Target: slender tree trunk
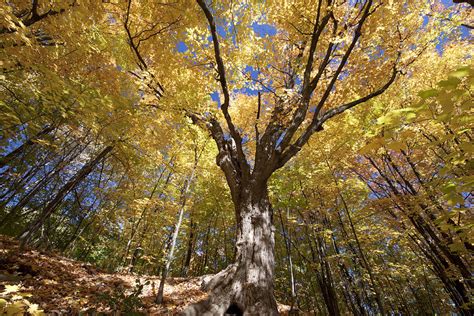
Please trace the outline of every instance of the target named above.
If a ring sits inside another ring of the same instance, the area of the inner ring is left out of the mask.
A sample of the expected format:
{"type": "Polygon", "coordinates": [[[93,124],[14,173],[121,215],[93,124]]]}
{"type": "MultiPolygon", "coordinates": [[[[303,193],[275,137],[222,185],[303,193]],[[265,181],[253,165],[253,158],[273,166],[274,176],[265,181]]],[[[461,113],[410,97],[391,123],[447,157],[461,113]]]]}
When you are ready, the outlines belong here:
{"type": "Polygon", "coordinates": [[[368,273],[373,292],[374,290],[377,305],[381,314],[384,315],[386,314],[383,303],[382,296],[378,288],[378,285],[369,262],[368,261],[363,250],[353,223],[350,211],[348,206],[342,193],[339,188],[339,184],[336,176],[332,168],[329,163],[329,159],[326,159],[326,163],[332,175],[335,185],[337,189],[338,195],[342,203],[343,208],[349,221],[350,227],[356,243],[359,255],[363,263],[364,267],[368,273]]]}
{"type": "MultiPolygon", "coordinates": [[[[21,197],[16,205],[12,207],[9,211],[0,221],[0,228],[2,228],[10,219],[15,217],[36,195],[43,188],[64,169],[64,167],[81,153],[77,153],[66,159],[66,157],[59,162],[57,164],[54,169],[50,172],[44,175],[42,179],[37,182],[32,188],[31,190],[26,193],[21,197]]],[[[68,156],[76,147],[75,147],[66,155],[68,156]]],[[[15,193],[12,198],[16,196],[15,193]]]]}
{"type": "MultiPolygon", "coordinates": [[[[149,204],[144,206],[144,207],[136,224],[134,223],[132,224],[130,236],[128,241],[121,261],[124,266],[126,266],[131,246],[134,240],[135,236],[139,229],[141,223],[146,216],[149,209],[149,204]]],[[[155,194],[163,176],[166,170],[165,168],[160,174],[156,183],[153,188],[151,194],[150,192],[149,200],[151,200],[155,194]]],[[[172,172],[169,172],[168,176],[161,190],[162,193],[168,184],[172,176],[172,172]]],[[[140,239],[139,243],[142,241],[140,239]]]]}
{"type": "MultiPolygon", "coordinates": [[[[333,279],[332,270],[327,258],[327,246],[323,237],[321,237],[321,231],[314,232],[314,227],[312,239],[313,238],[316,245],[317,255],[317,260],[315,257],[315,252],[312,253],[313,257],[313,261],[319,262],[319,269],[315,272],[316,276],[325,304],[330,315],[338,316],[340,313],[338,301],[339,301],[336,293],[335,286],[333,279]]],[[[316,223],[316,220],[311,222],[316,223]]]]}
{"type": "Polygon", "coordinates": [[[6,155],[1,157],[0,158],[0,169],[2,168],[18,157],[30,146],[34,144],[34,141],[41,138],[55,129],[55,126],[48,126],[39,132],[32,138],[31,138],[26,141],[20,146],[6,155]]]}
{"type": "MultiPolygon", "coordinates": [[[[293,311],[296,304],[297,305],[298,305],[297,300],[297,295],[295,285],[295,281],[293,269],[293,264],[292,260],[291,251],[290,235],[289,228],[287,230],[283,221],[281,210],[279,210],[279,217],[282,229],[285,245],[287,256],[288,269],[289,271],[290,277],[291,299],[291,306],[290,310],[293,311]]],[[[287,220],[289,217],[289,208],[287,208],[287,220]]]]}
{"type": "Polygon", "coordinates": [[[80,224],[77,227],[75,232],[71,238],[67,241],[61,249],[61,253],[63,254],[69,249],[73,249],[76,241],[89,226],[92,225],[95,219],[96,218],[93,218],[85,225],[79,230],[80,224]]]}
{"type": "Polygon", "coordinates": [[[208,223],[204,240],[202,248],[204,249],[204,259],[202,260],[202,264],[200,264],[200,268],[199,270],[201,275],[205,273],[207,269],[206,269],[208,261],[209,245],[209,238],[211,227],[211,223],[208,223]]]}
{"type": "MultiPolygon", "coordinates": [[[[348,270],[343,262],[339,262],[338,266],[341,272],[341,277],[348,281],[343,283],[343,288],[348,301],[348,305],[351,309],[353,314],[358,316],[359,315],[366,315],[366,312],[362,305],[362,300],[357,292],[357,288],[354,283],[353,276],[348,270]]],[[[334,234],[332,237],[333,245],[334,250],[337,255],[341,255],[341,252],[337,244],[334,234]]]]}
{"type": "MultiPolygon", "coordinates": [[[[93,221],[94,217],[82,227],[83,222],[84,222],[89,214],[92,213],[95,204],[98,198],[99,197],[96,197],[91,205],[83,215],[80,220],[79,222],[76,226],[72,234],[60,248],[61,252],[65,253],[69,246],[73,244],[77,238],[81,235],[85,228],[87,228],[93,221]]],[[[99,201],[98,206],[97,204],[96,210],[100,209],[101,205],[102,205],[102,201],[99,201]]],[[[82,210],[83,212],[86,210],[82,210]]]]}
{"type": "Polygon", "coordinates": [[[182,274],[183,276],[187,276],[189,271],[193,252],[194,252],[194,231],[196,227],[196,225],[191,216],[190,224],[187,248],[186,256],[184,261],[182,274]]]}
{"type": "Polygon", "coordinates": [[[162,272],[162,275],[160,281],[158,293],[155,302],[158,304],[163,304],[164,285],[172,262],[174,258],[174,251],[177,241],[178,236],[182,222],[187,200],[187,196],[190,189],[191,185],[194,180],[196,170],[198,162],[198,157],[196,154],[196,157],[193,169],[183,188],[182,195],[182,200],[180,209],[178,219],[173,235],[170,250],[169,250],[165,266],[162,272]]]}
{"type": "Polygon", "coordinates": [[[4,183],[0,183],[0,185],[4,188],[8,186],[8,189],[0,195],[0,200],[2,201],[0,205],[0,209],[5,209],[7,205],[17,197],[19,193],[23,190],[28,183],[44,166],[42,165],[33,166],[22,175],[20,179],[12,181],[8,184],[6,180],[4,183]]]}
{"type": "MultiPolygon", "coordinates": [[[[168,253],[171,246],[172,239],[174,231],[170,231],[165,237],[164,239],[158,248],[160,253],[163,252],[164,254],[157,260],[161,263],[165,262],[164,263],[166,264],[166,260],[164,259],[167,253],[168,253]]],[[[157,275],[161,275],[164,268],[164,264],[159,264],[157,267],[155,274],[157,275]]]]}
{"type": "MultiPolygon", "coordinates": [[[[430,226],[410,205],[402,205],[403,199],[401,194],[393,184],[391,180],[388,176],[373,159],[367,158],[373,167],[375,167],[379,174],[384,180],[388,187],[377,184],[378,188],[386,195],[391,197],[394,208],[398,210],[409,219],[419,236],[411,238],[416,246],[420,249],[424,256],[431,262],[434,272],[444,285],[446,291],[449,295],[461,315],[471,315],[473,309],[471,301],[468,294],[471,288],[470,283],[470,277],[465,278],[464,275],[469,275],[468,270],[459,257],[455,254],[449,255],[450,251],[443,243],[430,226]],[[456,275],[458,271],[464,274],[462,275],[456,275]],[[448,276],[448,274],[453,274],[457,276],[448,276]]],[[[377,195],[377,189],[368,183],[368,179],[355,171],[359,178],[364,181],[373,193],[377,195]]],[[[410,229],[404,225],[402,220],[393,212],[387,209],[391,216],[397,221],[401,223],[403,231],[410,229]]]]}
{"type": "Polygon", "coordinates": [[[180,210],[177,224],[176,224],[171,243],[171,245],[164,268],[162,271],[162,273],[160,281],[158,293],[156,298],[155,301],[158,305],[163,303],[164,287],[165,282],[172,262],[174,254],[174,250],[176,245],[177,239],[182,222],[184,213],[184,208],[183,206],[180,210]]]}
{"type": "Polygon", "coordinates": [[[132,257],[130,263],[129,273],[133,273],[137,262],[139,260],[143,253],[143,249],[141,243],[139,243],[135,248],[135,249],[133,252],[132,257]]]}
{"type": "Polygon", "coordinates": [[[383,315],[385,315],[384,307],[382,300],[382,296],[379,291],[377,283],[371,267],[366,257],[361,245],[356,231],[348,208],[341,193],[340,197],[342,201],[350,224],[351,230],[355,239],[358,251],[365,268],[368,273],[373,292],[374,291],[377,304],[379,308],[379,312],[383,315]]]}
{"type": "Polygon", "coordinates": [[[59,191],[53,200],[48,203],[42,211],[38,218],[31,223],[27,229],[25,229],[19,237],[22,246],[29,242],[32,236],[42,227],[45,222],[52,214],[59,205],[65,196],[91,172],[97,164],[98,165],[112,150],[114,146],[107,146],[92,160],[83,166],[76,175],[65,184],[59,191]]]}

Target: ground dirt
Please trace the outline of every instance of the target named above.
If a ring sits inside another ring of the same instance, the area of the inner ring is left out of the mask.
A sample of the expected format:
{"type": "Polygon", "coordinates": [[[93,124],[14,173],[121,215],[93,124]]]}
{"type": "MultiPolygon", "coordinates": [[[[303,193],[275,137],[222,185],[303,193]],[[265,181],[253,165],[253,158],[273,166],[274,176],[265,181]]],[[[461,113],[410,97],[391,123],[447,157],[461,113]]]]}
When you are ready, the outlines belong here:
{"type": "MultiPolygon", "coordinates": [[[[200,289],[202,277],[190,278],[169,278],[164,288],[164,305],[155,305],[154,300],[159,284],[159,276],[151,276],[120,273],[107,273],[89,264],[78,262],[56,254],[29,249],[20,250],[18,243],[13,239],[0,235],[0,299],[12,303],[14,299],[23,300],[26,304],[24,309],[28,311],[28,305],[44,311],[46,314],[61,315],[91,315],[99,313],[121,315],[177,315],[189,304],[206,299],[207,294],[200,289]],[[137,291],[137,279],[143,286],[142,291],[137,291]],[[133,292],[138,293],[135,299],[133,292]],[[125,309],[133,309],[134,313],[125,309]]],[[[284,305],[279,305],[279,309],[284,315],[289,307],[284,305]]],[[[0,315],[3,315],[1,308],[0,303],[0,315]]]]}

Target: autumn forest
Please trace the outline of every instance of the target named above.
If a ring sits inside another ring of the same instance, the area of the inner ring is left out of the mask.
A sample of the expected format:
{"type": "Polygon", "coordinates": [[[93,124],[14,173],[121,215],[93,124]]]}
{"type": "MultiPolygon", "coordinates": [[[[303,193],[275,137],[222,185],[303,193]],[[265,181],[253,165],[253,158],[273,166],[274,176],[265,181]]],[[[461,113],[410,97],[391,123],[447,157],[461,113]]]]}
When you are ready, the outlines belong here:
{"type": "Polygon", "coordinates": [[[473,183],[474,15],[474,1],[419,0],[1,0],[0,5],[0,315],[474,315],[473,288],[474,236],[473,183]]]}

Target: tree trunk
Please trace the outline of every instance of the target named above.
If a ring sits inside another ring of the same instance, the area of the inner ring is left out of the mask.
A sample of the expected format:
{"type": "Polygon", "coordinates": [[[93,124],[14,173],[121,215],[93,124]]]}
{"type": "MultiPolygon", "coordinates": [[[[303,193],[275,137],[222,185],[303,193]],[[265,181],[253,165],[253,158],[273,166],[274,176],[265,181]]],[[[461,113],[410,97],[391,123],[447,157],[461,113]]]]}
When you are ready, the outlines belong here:
{"type": "Polygon", "coordinates": [[[40,131],[33,137],[27,140],[21,145],[9,153],[4,156],[0,157],[0,169],[4,167],[12,161],[17,158],[29,147],[34,144],[36,140],[40,139],[52,131],[57,127],[53,125],[46,127],[40,131]]]}
{"type": "Polygon", "coordinates": [[[185,278],[187,276],[189,271],[192,257],[194,250],[194,231],[196,227],[196,223],[194,221],[193,223],[192,215],[191,215],[189,232],[187,248],[185,260],[183,265],[182,274],[185,278]]]}
{"type": "Polygon", "coordinates": [[[162,274],[160,281],[158,293],[155,301],[157,304],[161,304],[165,301],[163,299],[164,291],[164,285],[171,266],[171,264],[174,258],[174,251],[176,246],[179,233],[182,222],[184,213],[186,206],[188,192],[190,191],[191,185],[194,180],[195,174],[197,168],[199,156],[197,154],[197,149],[196,151],[195,162],[190,176],[185,182],[182,192],[182,200],[178,218],[174,231],[170,250],[167,255],[167,259],[162,274]]]}
{"type": "MultiPolygon", "coordinates": [[[[385,315],[386,313],[384,309],[384,306],[381,293],[379,291],[379,284],[376,283],[375,277],[370,264],[367,259],[360,242],[355,228],[352,219],[351,213],[345,199],[343,194],[339,188],[339,183],[335,174],[328,160],[326,158],[326,163],[328,167],[331,172],[335,186],[336,186],[338,195],[342,203],[343,208],[349,221],[350,227],[356,243],[359,256],[361,259],[364,267],[368,273],[370,281],[371,288],[375,295],[376,302],[379,309],[380,315],[385,315]]],[[[340,217],[342,226],[344,225],[341,217],[340,217]]]]}
{"type": "MultiPolygon", "coordinates": [[[[435,224],[431,223],[426,217],[420,215],[420,213],[414,206],[404,202],[405,197],[395,184],[396,180],[393,180],[387,172],[374,159],[367,157],[368,161],[377,171],[386,187],[377,182],[378,189],[391,199],[395,209],[408,218],[415,230],[419,236],[412,240],[420,249],[424,255],[432,264],[434,272],[444,285],[447,292],[461,315],[471,315],[473,309],[471,301],[468,294],[472,288],[471,274],[468,267],[460,256],[450,250],[447,246],[449,240],[444,239],[437,229],[435,224]]],[[[409,229],[397,215],[388,209],[391,216],[402,224],[402,229],[406,231],[409,229]]],[[[417,203],[417,206],[426,213],[428,213],[427,206],[422,203],[417,203]]],[[[368,184],[369,189],[377,195],[377,189],[368,184]]],[[[356,173],[365,183],[368,183],[368,179],[356,173]]]]}
{"type": "Polygon", "coordinates": [[[19,238],[21,241],[21,246],[23,246],[30,241],[31,237],[42,227],[44,223],[52,214],[62,201],[65,196],[77,185],[85,178],[90,174],[97,164],[98,165],[112,150],[114,146],[107,146],[92,160],[85,164],[72,179],[71,179],[62,187],[53,200],[49,202],[41,212],[38,218],[31,223],[28,228],[23,231],[19,238]]]}
{"type": "Polygon", "coordinates": [[[238,232],[236,245],[237,249],[236,262],[209,279],[203,281],[203,288],[211,293],[207,300],[190,306],[182,313],[186,315],[223,315],[227,310],[237,314],[252,315],[278,315],[277,305],[273,293],[274,283],[273,279],[274,273],[274,241],[273,212],[268,197],[266,185],[263,189],[252,190],[244,187],[240,195],[241,199],[236,208],[238,232]]]}
{"type": "MultiPolygon", "coordinates": [[[[54,168],[51,172],[47,173],[26,193],[20,197],[16,205],[12,207],[9,211],[0,221],[0,228],[2,228],[11,218],[15,218],[18,214],[36,195],[40,191],[66,167],[68,163],[75,159],[79,154],[83,152],[83,150],[75,155],[70,156],[72,157],[62,159],[56,164],[54,168]]],[[[12,195],[11,199],[15,198],[17,195],[16,193],[12,195]]],[[[68,156],[76,147],[75,147],[66,155],[68,156]]],[[[8,202],[4,203],[4,207],[10,201],[7,200],[8,202]]],[[[23,214],[19,215],[22,216],[23,214]]]]}
{"type": "Polygon", "coordinates": [[[209,238],[211,227],[211,223],[209,222],[206,229],[206,232],[202,248],[204,251],[204,259],[202,260],[202,264],[200,264],[199,274],[201,275],[207,272],[207,268],[209,248],[209,238]]]}
{"type": "Polygon", "coordinates": [[[143,249],[141,243],[139,243],[135,249],[132,255],[131,261],[130,262],[129,273],[133,273],[137,262],[143,254],[143,249]]]}
{"type": "MultiPolygon", "coordinates": [[[[136,224],[133,222],[131,229],[131,233],[125,249],[124,254],[121,261],[124,266],[127,266],[128,257],[133,240],[134,242],[135,235],[138,231],[141,223],[146,216],[149,209],[149,204],[146,204],[136,224]]],[[[151,194],[150,192],[149,200],[151,200],[155,194],[163,176],[166,170],[167,169],[163,169],[160,173],[156,183],[153,188],[151,194]]],[[[161,192],[163,192],[168,184],[172,176],[172,172],[170,172],[162,189],[161,188],[161,192]]],[[[138,243],[142,243],[140,239],[138,243]]],[[[132,269],[129,266],[128,269],[132,269]]],[[[133,255],[132,258],[133,260],[133,255]]]]}
{"type": "MultiPolygon", "coordinates": [[[[285,245],[287,256],[287,260],[288,268],[290,276],[291,300],[291,304],[290,311],[295,311],[295,305],[297,305],[297,296],[295,284],[295,279],[293,269],[293,265],[291,253],[291,245],[290,240],[291,238],[289,228],[287,230],[283,221],[282,214],[281,210],[279,210],[279,217],[283,234],[285,245]]],[[[289,209],[287,206],[287,220],[290,216],[289,213],[289,209]]]]}

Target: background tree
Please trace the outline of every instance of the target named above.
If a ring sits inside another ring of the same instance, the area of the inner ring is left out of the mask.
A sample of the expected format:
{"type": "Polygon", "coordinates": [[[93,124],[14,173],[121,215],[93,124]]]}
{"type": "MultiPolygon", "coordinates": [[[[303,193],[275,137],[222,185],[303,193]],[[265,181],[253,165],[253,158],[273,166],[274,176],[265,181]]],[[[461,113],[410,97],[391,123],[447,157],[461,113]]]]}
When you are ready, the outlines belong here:
{"type": "MultiPolygon", "coordinates": [[[[300,34],[290,33],[290,42],[273,49],[280,55],[286,49],[296,50],[296,54],[282,64],[271,59],[257,57],[258,61],[267,60],[275,71],[258,73],[264,87],[267,82],[281,83],[282,94],[273,90],[274,100],[266,100],[267,108],[262,110],[262,101],[259,95],[254,134],[245,134],[245,130],[236,127],[229,109],[232,102],[223,51],[218,36],[216,20],[213,13],[217,8],[210,9],[204,1],[197,1],[205,16],[211,33],[214,59],[211,64],[216,71],[223,99],[220,107],[223,118],[222,124],[215,115],[203,115],[187,110],[187,114],[194,123],[206,128],[215,141],[219,151],[217,163],[225,174],[231,193],[235,209],[238,229],[236,263],[217,275],[206,286],[212,293],[209,301],[190,307],[186,312],[190,314],[211,311],[217,313],[224,312],[229,305],[235,305],[247,313],[278,313],[273,295],[274,246],[273,225],[273,213],[268,196],[267,182],[271,175],[298,153],[316,131],[321,131],[324,123],[331,118],[355,106],[382,94],[394,81],[398,73],[424,51],[433,39],[414,38],[412,30],[423,25],[403,20],[390,32],[384,31],[374,17],[384,12],[383,22],[390,20],[389,16],[400,16],[400,10],[405,10],[407,4],[391,4],[387,6],[369,1],[357,3],[353,6],[321,1],[315,4],[312,11],[299,14],[311,21],[312,27],[307,31],[302,31],[291,23],[291,14],[276,23],[277,29],[288,30],[284,22],[291,24],[300,34]],[[359,77],[368,66],[376,70],[375,76],[383,76],[378,87],[373,87],[373,81],[359,77]],[[334,93],[337,80],[345,82],[341,89],[334,93]],[[246,139],[254,139],[254,149],[250,151],[246,139]],[[262,114],[267,114],[260,127],[260,119],[262,114]],[[365,42],[359,41],[364,29],[365,42]]],[[[235,56],[232,71],[237,72],[240,65],[235,56]]],[[[412,19],[419,8],[409,7],[412,19]]],[[[300,6],[293,6],[297,12],[300,6]]],[[[282,12],[279,6],[277,15],[282,12]]]]}
{"type": "Polygon", "coordinates": [[[472,48],[465,30],[467,6],[446,7],[438,2],[317,1],[269,2],[176,2],[130,1],[117,3],[26,1],[2,4],[1,48],[2,60],[1,87],[0,232],[18,236],[22,231],[29,246],[59,250],[71,257],[91,262],[112,271],[193,276],[218,273],[204,280],[212,295],[208,301],[191,307],[187,312],[224,311],[231,305],[246,312],[276,313],[275,297],[299,309],[323,314],[430,313],[470,313],[470,252],[472,248],[469,201],[471,70],[467,66],[472,48]],[[206,145],[183,209],[181,190],[194,162],[193,146],[210,136],[215,140],[206,145]],[[178,213],[183,219],[178,233],[174,235],[178,213]],[[173,261],[165,261],[174,244],[173,261]]]}

